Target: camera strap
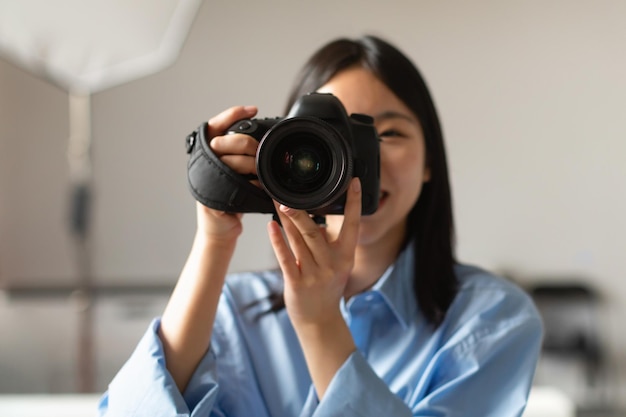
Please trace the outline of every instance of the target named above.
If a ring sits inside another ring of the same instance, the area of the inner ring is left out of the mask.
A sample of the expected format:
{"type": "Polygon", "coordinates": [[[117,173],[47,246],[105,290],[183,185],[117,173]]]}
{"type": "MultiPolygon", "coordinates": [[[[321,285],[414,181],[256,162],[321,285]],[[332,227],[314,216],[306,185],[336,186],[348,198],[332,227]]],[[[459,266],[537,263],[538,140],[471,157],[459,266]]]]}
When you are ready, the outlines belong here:
{"type": "Polygon", "coordinates": [[[209,124],[205,122],[185,138],[186,151],[189,155],[188,168],[188,181],[191,193],[197,201],[210,208],[226,212],[241,213],[247,212],[266,213],[275,213],[273,202],[263,190],[249,182],[249,178],[237,173],[222,162],[209,146],[206,136],[209,124]]]}

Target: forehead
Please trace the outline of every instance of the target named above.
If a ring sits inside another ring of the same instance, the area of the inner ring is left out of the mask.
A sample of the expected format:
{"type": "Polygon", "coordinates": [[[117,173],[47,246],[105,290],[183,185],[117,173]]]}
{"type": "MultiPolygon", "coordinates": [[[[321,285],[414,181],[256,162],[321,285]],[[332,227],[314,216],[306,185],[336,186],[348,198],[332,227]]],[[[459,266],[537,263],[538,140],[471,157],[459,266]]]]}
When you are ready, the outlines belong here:
{"type": "Polygon", "coordinates": [[[348,113],[361,113],[371,115],[375,117],[380,114],[401,113],[414,118],[413,114],[399,98],[381,81],[369,71],[363,68],[357,67],[353,67],[342,71],[331,78],[328,82],[318,89],[318,92],[330,93],[336,96],[342,103],[348,113]]]}

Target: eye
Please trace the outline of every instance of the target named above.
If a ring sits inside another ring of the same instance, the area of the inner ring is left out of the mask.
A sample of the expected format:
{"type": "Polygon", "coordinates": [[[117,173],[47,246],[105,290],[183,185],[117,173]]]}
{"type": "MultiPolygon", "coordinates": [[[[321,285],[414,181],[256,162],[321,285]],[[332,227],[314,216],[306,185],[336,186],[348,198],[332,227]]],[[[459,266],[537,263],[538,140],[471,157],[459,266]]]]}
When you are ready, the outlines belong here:
{"type": "Polygon", "coordinates": [[[405,136],[403,133],[396,129],[390,128],[391,129],[386,129],[379,133],[380,138],[391,137],[401,137],[405,136]]]}

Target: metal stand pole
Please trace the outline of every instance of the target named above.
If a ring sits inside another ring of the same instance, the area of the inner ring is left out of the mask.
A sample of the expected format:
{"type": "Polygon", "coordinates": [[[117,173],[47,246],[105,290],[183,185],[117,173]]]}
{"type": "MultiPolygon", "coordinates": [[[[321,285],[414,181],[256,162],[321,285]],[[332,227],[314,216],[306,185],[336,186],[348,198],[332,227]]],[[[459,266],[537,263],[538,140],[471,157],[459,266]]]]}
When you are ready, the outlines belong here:
{"type": "Polygon", "coordinates": [[[93,283],[89,226],[90,220],[92,177],[92,168],[90,151],[91,145],[91,120],[90,93],[71,91],[69,95],[70,123],[70,135],[68,143],[68,160],[70,171],[71,189],[70,216],[71,232],[74,239],[76,249],[75,253],[78,277],[77,287],[73,298],[77,305],[78,322],[77,365],[76,373],[77,391],[84,393],[93,392],[95,388],[94,384],[95,378],[94,372],[95,362],[93,339],[93,283]]]}

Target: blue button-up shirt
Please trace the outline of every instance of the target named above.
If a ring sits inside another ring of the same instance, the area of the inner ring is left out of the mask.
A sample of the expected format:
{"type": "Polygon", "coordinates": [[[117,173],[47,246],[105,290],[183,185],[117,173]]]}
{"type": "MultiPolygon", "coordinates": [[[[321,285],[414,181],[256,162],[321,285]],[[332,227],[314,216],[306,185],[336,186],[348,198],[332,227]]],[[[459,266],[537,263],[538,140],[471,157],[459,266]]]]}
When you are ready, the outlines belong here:
{"type": "Polygon", "coordinates": [[[441,325],[435,329],[425,319],[418,309],[413,289],[413,257],[410,249],[404,252],[371,289],[340,305],[358,348],[346,361],[333,378],[321,402],[317,399],[297,337],[285,311],[267,313],[269,306],[268,296],[282,289],[280,271],[235,274],[228,277],[219,305],[210,348],[196,370],[184,393],[180,393],[166,368],[162,344],[157,334],[160,320],[154,321],[130,358],[113,380],[99,405],[100,415],[111,417],[149,416],[236,417],[381,417],[420,416],[507,417],[520,416],[525,406],[540,349],[542,330],[540,318],[530,298],[513,284],[474,267],[459,264],[455,270],[461,287],[441,325]]]}

